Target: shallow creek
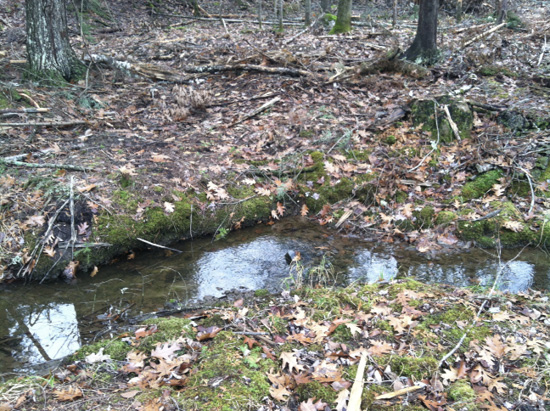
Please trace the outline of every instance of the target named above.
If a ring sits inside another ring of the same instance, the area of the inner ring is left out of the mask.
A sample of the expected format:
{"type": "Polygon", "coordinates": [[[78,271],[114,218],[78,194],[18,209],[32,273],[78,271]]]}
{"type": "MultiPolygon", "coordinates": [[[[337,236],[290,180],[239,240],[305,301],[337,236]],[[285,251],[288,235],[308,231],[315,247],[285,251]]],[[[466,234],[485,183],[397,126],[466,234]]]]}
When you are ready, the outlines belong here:
{"type": "MultiPolygon", "coordinates": [[[[160,310],[169,302],[176,301],[192,304],[207,296],[221,297],[231,289],[266,289],[272,292],[280,291],[289,277],[290,268],[285,259],[287,252],[300,252],[303,267],[318,266],[324,254],[336,273],[331,282],[342,284],[358,281],[372,282],[410,276],[425,282],[440,282],[459,286],[491,284],[499,268],[498,260],[490,253],[477,249],[433,256],[418,253],[413,248],[402,245],[388,245],[339,236],[334,232],[298,219],[288,219],[273,226],[259,226],[231,233],[227,238],[214,242],[210,239],[200,239],[175,245],[183,253],[168,256],[164,251],[154,250],[138,254],[134,259],[101,268],[94,279],[81,273],[77,283],[17,284],[0,287],[0,380],[22,373],[41,373],[59,359],[77,350],[81,345],[92,341],[97,330],[105,330],[106,321],[111,315],[123,312],[123,317],[160,310]]],[[[539,249],[526,249],[517,257],[519,250],[503,250],[500,261],[509,263],[502,272],[500,288],[515,293],[529,288],[550,289],[550,256],[539,249]]]]}

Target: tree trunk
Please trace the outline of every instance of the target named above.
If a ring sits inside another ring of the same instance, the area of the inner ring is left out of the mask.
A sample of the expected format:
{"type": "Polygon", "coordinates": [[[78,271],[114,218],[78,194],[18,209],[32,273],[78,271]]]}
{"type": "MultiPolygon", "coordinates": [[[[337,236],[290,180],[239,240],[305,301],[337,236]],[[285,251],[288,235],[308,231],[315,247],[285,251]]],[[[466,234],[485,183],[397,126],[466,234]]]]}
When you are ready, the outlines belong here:
{"type": "Polygon", "coordinates": [[[497,24],[500,24],[506,20],[508,9],[508,0],[500,0],[499,2],[498,0],[497,17],[497,24]]]}
{"type": "Polygon", "coordinates": [[[308,27],[311,25],[311,0],[305,0],[305,26],[308,27]]]}
{"type": "Polygon", "coordinates": [[[68,33],[65,0],[25,0],[26,13],[27,53],[31,76],[39,78],[61,79],[70,80],[75,78],[82,74],[84,66],[77,58],[70,44],[68,33]]]}
{"type": "Polygon", "coordinates": [[[278,30],[279,32],[283,32],[284,29],[283,24],[283,0],[277,0],[276,3],[277,10],[278,26],[278,30]]]}
{"type": "Polygon", "coordinates": [[[439,0],[420,0],[419,17],[416,36],[413,42],[403,55],[407,60],[412,61],[420,60],[421,63],[428,64],[433,64],[437,57],[437,29],[439,0]]]}
{"type": "Polygon", "coordinates": [[[331,3],[331,0],[321,0],[321,8],[323,13],[325,13],[329,12],[331,3]]]}
{"type": "Polygon", "coordinates": [[[461,22],[463,13],[463,0],[457,0],[456,11],[456,20],[459,24],[461,22]]]}
{"type": "Polygon", "coordinates": [[[330,32],[330,34],[334,34],[345,33],[351,31],[351,16],[352,0],[339,0],[338,4],[337,19],[334,27],[330,32]]]}
{"type": "Polygon", "coordinates": [[[397,16],[398,0],[393,0],[393,8],[392,23],[392,27],[396,27],[397,25],[397,16]]]}

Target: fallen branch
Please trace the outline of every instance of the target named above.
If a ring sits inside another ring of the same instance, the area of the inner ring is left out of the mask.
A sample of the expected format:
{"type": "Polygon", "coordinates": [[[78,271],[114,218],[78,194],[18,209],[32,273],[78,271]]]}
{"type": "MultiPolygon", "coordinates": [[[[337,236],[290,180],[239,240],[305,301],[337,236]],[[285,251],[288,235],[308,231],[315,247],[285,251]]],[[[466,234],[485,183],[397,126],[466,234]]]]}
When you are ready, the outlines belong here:
{"type": "Polygon", "coordinates": [[[347,410],[350,411],[361,411],[361,396],[363,391],[364,383],[364,374],[366,366],[367,355],[367,351],[363,350],[356,374],[355,380],[351,390],[347,410]]]}
{"type": "Polygon", "coordinates": [[[414,386],[406,387],[402,389],[389,393],[382,394],[376,397],[375,396],[375,400],[386,400],[390,399],[422,389],[424,387],[415,385],[414,386]]]}
{"type": "Polygon", "coordinates": [[[467,47],[477,41],[481,39],[498,30],[503,27],[508,23],[504,22],[494,27],[487,31],[482,33],[477,36],[466,42],[462,45],[461,49],[463,49],[467,47]]]}
{"type": "Polygon", "coordinates": [[[444,105],[443,108],[444,111],[450,126],[456,139],[461,142],[461,139],[458,128],[456,124],[453,120],[450,113],[448,106],[449,105],[444,105]]]}
{"type": "MultiPolygon", "coordinates": [[[[169,81],[180,83],[187,81],[188,79],[181,76],[179,72],[175,72],[170,69],[150,64],[140,63],[133,63],[125,61],[116,60],[111,57],[102,55],[93,54],[85,59],[85,61],[96,63],[103,63],[125,72],[130,72],[134,74],[154,80],[169,81]]],[[[184,66],[181,70],[187,73],[193,73],[197,74],[222,72],[231,71],[254,71],[272,74],[288,75],[294,77],[306,76],[309,77],[313,75],[310,72],[303,70],[284,67],[269,67],[258,65],[252,65],[239,64],[235,65],[192,66],[184,66]]]]}
{"type": "Polygon", "coordinates": [[[179,253],[182,253],[182,251],[180,250],[164,246],[154,243],[148,241],[141,238],[137,238],[137,240],[138,240],[149,245],[163,249],[169,250],[172,251],[179,253]]]}
{"type": "Polygon", "coordinates": [[[228,127],[232,127],[241,123],[257,115],[271,107],[281,100],[282,99],[278,96],[267,102],[260,107],[249,114],[244,116],[244,117],[229,125],[228,127]]]}
{"type": "Polygon", "coordinates": [[[63,165],[64,164],[43,163],[39,164],[40,163],[32,163],[22,162],[17,160],[5,159],[0,159],[0,164],[10,165],[17,166],[32,168],[44,168],[61,169],[79,171],[93,171],[93,168],[67,164],[63,165]]]}
{"type": "Polygon", "coordinates": [[[82,121],[78,121],[58,122],[52,122],[22,123],[0,123],[0,127],[25,127],[29,126],[31,127],[35,126],[46,127],[63,127],[75,125],[91,124],[86,121],[82,121]]]}
{"type": "Polygon", "coordinates": [[[51,110],[48,108],[28,108],[18,109],[12,108],[14,109],[4,109],[0,110],[0,114],[23,113],[39,113],[48,112],[51,110]]]}
{"type": "Polygon", "coordinates": [[[210,73],[230,71],[255,71],[273,74],[290,75],[288,76],[297,77],[304,76],[309,77],[313,75],[310,72],[303,70],[284,67],[271,67],[256,65],[237,64],[232,66],[230,65],[198,66],[187,66],[183,67],[183,71],[190,73],[210,73]]]}

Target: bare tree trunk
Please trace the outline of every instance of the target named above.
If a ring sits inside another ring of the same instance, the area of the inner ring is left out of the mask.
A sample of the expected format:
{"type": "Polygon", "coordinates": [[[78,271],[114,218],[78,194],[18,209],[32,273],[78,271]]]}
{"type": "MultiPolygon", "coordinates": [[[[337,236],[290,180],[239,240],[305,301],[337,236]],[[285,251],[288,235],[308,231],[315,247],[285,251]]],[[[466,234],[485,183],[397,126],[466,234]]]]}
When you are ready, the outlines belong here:
{"type": "Polygon", "coordinates": [[[431,64],[437,59],[437,29],[439,0],[420,0],[419,17],[416,35],[413,42],[403,55],[408,61],[415,61],[419,59],[422,63],[431,64]]]}
{"type": "Polygon", "coordinates": [[[305,0],[305,26],[307,27],[311,25],[311,0],[305,0]]]}
{"type": "Polygon", "coordinates": [[[398,0],[393,0],[393,8],[392,25],[394,27],[396,27],[397,23],[397,14],[398,0]]]}
{"type": "Polygon", "coordinates": [[[82,74],[84,66],[78,59],[71,46],[68,35],[65,0],[26,0],[25,4],[26,12],[27,52],[31,77],[47,77],[53,79],[59,79],[71,80],[82,74]]]}
{"type": "Polygon", "coordinates": [[[259,0],[258,3],[258,15],[259,27],[261,31],[262,29],[262,0],[259,0]]]}
{"type": "Polygon", "coordinates": [[[457,22],[461,22],[463,13],[463,0],[457,0],[456,17],[455,15],[456,19],[457,22]]]}
{"type": "Polygon", "coordinates": [[[331,3],[331,0],[321,0],[321,6],[322,12],[326,13],[329,12],[331,3]]]}
{"type": "Polygon", "coordinates": [[[498,1],[497,21],[497,24],[500,24],[505,21],[507,17],[508,7],[508,0],[502,0],[498,1]]]}
{"type": "Polygon", "coordinates": [[[345,33],[351,31],[351,16],[352,0],[339,0],[338,4],[337,19],[335,25],[330,32],[330,34],[334,34],[345,33]]]}
{"type": "Polygon", "coordinates": [[[278,29],[281,33],[284,29],[283,24],[283,0],[277,0],[276,5],[277,5],[277,9],[278,25],[278,29]]]}

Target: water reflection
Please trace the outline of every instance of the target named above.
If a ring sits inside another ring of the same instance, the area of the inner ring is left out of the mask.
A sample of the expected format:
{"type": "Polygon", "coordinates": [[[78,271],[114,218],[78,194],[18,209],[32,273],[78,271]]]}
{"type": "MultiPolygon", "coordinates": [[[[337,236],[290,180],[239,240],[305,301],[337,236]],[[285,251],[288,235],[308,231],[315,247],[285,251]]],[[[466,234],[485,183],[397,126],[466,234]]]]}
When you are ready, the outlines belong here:
{"type": "MultiPolygon", "coordinates": [[[[98,328],[103,326],[110,315],[122,312],[132,315],[159,310],[170,300],[191,302],[209,295],[219,297],[229,290],[238,288],[253,289],[265,288],[273,292],[280,290],[283,282],[289,276],[289,268],[284,259],[288,251],[301,252],[301,263],[306,267],[318,264],[324,253],[339,273],[338,282],[389,280],[398,276],[410,276],[426,282],[465,286],[474,284],[491,285],[499,268],[498,259],[480,250],[471,250],[451,255],[424,256],[409,248],[397,246],[381,247],[351,239],[341,238],[315,225],[308,225],[301,222],[292,222],[274,228],[261,226],[231,234],[226,240],[215,242],[205,239],[180,244],[181,254],[168,257],[159,250],[139,254],[135,259],[109,267],[102,267],[94,279],[81,273],[77,285],[55,284],[44,285],[30,284],[11,285],[0,289],[0,373],[10,372],[29,373],[32,365],[62,357],[75,351],[83,343],[89,342],[98,328]]],[[[516,251],[503,251],[499,261],[512,261],[501,271],[500,289],[518,292],[530,287],[548,289],[550,284],[549,256],[539,250],[526,249],[518,257],[516,251]]]]}

